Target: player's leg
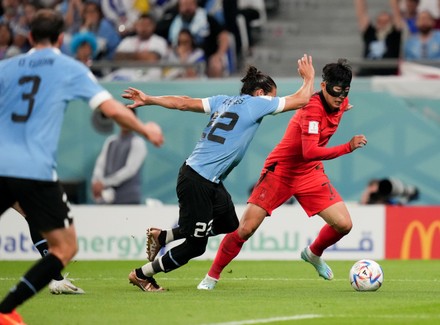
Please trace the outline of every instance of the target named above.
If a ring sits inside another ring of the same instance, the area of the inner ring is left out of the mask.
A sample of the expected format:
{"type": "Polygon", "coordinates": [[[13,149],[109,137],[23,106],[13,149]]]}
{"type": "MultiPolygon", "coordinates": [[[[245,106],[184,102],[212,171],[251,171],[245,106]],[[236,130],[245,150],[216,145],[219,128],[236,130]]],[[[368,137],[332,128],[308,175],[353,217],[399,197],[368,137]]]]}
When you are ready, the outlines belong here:
{"type": "Polygon", "coordinates": [[[321,257],[325,249],[338,241],[350,231],[352,226],[351,219],[345,204],[337,191],[333,187],[321,168],[298,181],[298,187],[301,187],[300,192],[296,197],[301,205],[309,216],[317,214],[326,222],[311,245],[303,249],[301,253],[301,258],[305,261],[311,263],[315,268],[320,276],[327,280],[333,279],[333,273],[331,269],[321,257]]]}
{"type": "Polygon", "coordinates": [[[146,233],[146,251],[147,257],[149,261],[154,261],[161,249],[169,243],[173,241],[185,238],[185,237],[179,226],[171,229],[162,229],[151,227],[152,228],[147,228],[146,233]]]}
{"type": "Polygon", "coordinates": [[[265,210],[256,205],[249,203],[240,221],[238,229],[228,234],[222,239],[213,262],[207,274],[197,287],[200,290],[213,290],[217,283],[224,268],[237,256],[241,250],[243,245],[252,235],[263,221],[267,214],[265,210]]]}
{"type": "Polygon", "coordinates": [[[215,258],[211,267],[204,279],[198,284],[198,289],[205,290],[213,290],[220,277],[222,271],[239,253],[245,242],[251,237],[261,224],[267,215],[271,214],[273,210],[279,206],[292,196],[292,191],[289,186],[279,181],[279,178],[271,171],[264,170],[259,180],[254,188],[245,211],[240,221],[238,229],[226,235],[221,242],[215,258]]]}
{"type": "MultiPolygon", "coordinates": [[[[7,183],[8,183],[7,179],[3,177],[0,177],[0,218],[5,211],[10,208],[15,201],[16,200],[7,183]]],[[[0,303],[0,324],[15,324],[13,323],[20,324],[24,322],[21,317],[14,308],[10,308],[9,306],[0,303]]]]}
{"type": "Polygon", "coordinates": [[[318,236],[310,246],[310,248],[314,254],[320,256],[325,249],[338,242],[342,238],[350,232],[352,228],[352,223],[351,218],[345,203],[341,201],[333,205],[317,214],[327,223],[322,228],[318,236]]]}
{"type": "Polygon", "coordinates": [[[347,234],[350,232],[352,224],[350,216],[344,202],[339,202],[318,213],[326,222],[326,223],[321,229],[317,237],[310,246],[306,247],[301,253],[301,258],[314,266],[320,276],[327,280],[331,280],[333,277],[333,273],[331,269],[321,257],[325,249],[336,243],[347,234]]]}
{"type": "MultiPolygon", "coordinates": [[[[81,294],[85,293],[84,290],[76,286],[71,282],[74,281],[59,273],[53,279],[49,284],[49,291],[53,294],[81,294]]],[[[31,239],[34,244],[34,246],[38,251],[42,257],[46,256],[49,252],[49,248],[46,239],[42,236],[40,232],[33,228],[34,227],[29,226],[30,233],[31,239]]],[[[18,212],[26,219],[25,213],[21,208],[17,202],[12,207],[18,212]]]]}
{"type": "Polygon", "coordinates": [[[185,164],[180,168],[176,190],[179,202],[179,229],[180,233],[186,240],[178,246],[174,247],[164,255],[145,265],[132,271],[129,275],[129,282],[137,286],[144,291],[155,291],[164,290],[156,282],[152,276],[160,272],[169,272],[184,265],[191,259],[204,253],[211,228],[213,220],[213,204],[215,201],[216,189],[218,185],[208,181],[198,174],[185,164]]]}
{"type": "MultiPolygon", "coordinates": [[[[188,209],[191,209],[198,206],[197,200],[208,200],[205,202],[210,202],[211,198],[205,196],[207,195],[200,190],[198,184],[213,185],[198,174],[184,163],[180,168],[177,183],[176,190],[179,201],[180,210],[179,213],[179,222],[182,218],[191,219],[191,214],[188,209]],[[199,192],[203,197],[195,197],[192,193],[193,189],[199,192]]],[[[189,231],[183,227],[180,222],[178,226],[172,229],[163,230],[156,228],[148,228],[146,234],[147,234],[146,249],[147,256],[150,261],[153,261],[162,247],[175,240],[186,238],[189,231]]],[[[212,215],[212,206],[209,206],[209,215],[212,215]]],[[[191,225],[191,221],[187,224],[191,225]]]]}
{"type": "Polygon", "coordinates": [[[31,225],[37,229],[41,229],[43,236],[47,239],[49,248],[49,253],[30,268],[17,285],[9,293],[0,304],[0,313],[10,312],[25,301],[33,296],[51,281],[53,277],[61,271],[73,257],[77,250],[76,235],[75,230],[72,224],[72,220],[69,216],[69,209],[67,205],[67,198],[58,183],[23,180],[18,180],[14,179],[11,190],[17,194],[17,200],[23,208],[31,225]]]}

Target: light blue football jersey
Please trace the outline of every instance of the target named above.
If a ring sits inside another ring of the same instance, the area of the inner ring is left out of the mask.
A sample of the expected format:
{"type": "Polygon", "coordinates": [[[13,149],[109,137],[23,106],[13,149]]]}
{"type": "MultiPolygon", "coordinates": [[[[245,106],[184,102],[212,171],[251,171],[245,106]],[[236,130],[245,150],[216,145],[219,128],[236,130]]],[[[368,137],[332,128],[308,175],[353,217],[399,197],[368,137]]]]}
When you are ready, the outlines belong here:
{"type": "Polygon", "coordinates": [[[210,119],[208,124],[203,131],[202,135],[190,157],[186,161],[187,164],[203,177],[213,182],[218,183],[226,178],[233,168],[239,164],[243,157],[259,126],[264,116],[281,112],[284,108],[285,102],[284,98],[277,97],[244,95],[238,96],[232,96],[219,95],[203,99],[203,105],[206,113],[210,115],[210,119]]]}
{"type": "Polygon", "coordinates": [[[61,53],[57,48],[46,48],[39,50],[32,50],[25,54],[19,55],[6,60],[0,61],[0,176],[53,181],[57,179],[56,168],[56,153],[65,111],[69,101],[80,99],[87,101],[91,108],[96,108],[104,101],[112,97],[97,81],[88,68],[81,63],[61,53]]]}

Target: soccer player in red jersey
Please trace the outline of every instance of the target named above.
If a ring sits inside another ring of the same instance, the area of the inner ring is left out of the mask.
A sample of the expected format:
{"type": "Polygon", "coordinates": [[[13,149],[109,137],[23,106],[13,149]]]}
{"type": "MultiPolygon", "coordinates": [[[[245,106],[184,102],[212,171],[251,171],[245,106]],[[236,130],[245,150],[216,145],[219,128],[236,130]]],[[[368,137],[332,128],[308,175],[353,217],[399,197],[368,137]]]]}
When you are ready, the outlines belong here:
{"type": "Polygon", "coordinates": [[[313,243],[301,252],[301,258],[314,266],[320,276],[329,281],[333,278],[333,272],[321,257],[325,249],[339,241],[342,237],[349,233],[352,227],[351,217],[344,202],[325,174],[321,160],[333,159],[353,151],[366,145],[368,141],[364,135],[355,135],[349,142],[332,147],[326,147],[330,138],[336,131],[343,114],[351,108],[347,97],[352,77],[351,68],[345,59],[340,59],[335,63],[327,64],[323,69],[323,79],[321,83],[321,91],[313,95],[308,104],[301,109],[292,117],[282,140],[268,156],[259,179],[248,201],[247,207],[240,221],[239,228],[225,236],[221,243],[213,263],[208,273],[197,287],[202,290],[213,290],[222,271],[239,253],[243,245],[254,233],[266,217],[271,215],[272,211],[294,196],[309,217],[317,214],[326,222],[313,243]]]}

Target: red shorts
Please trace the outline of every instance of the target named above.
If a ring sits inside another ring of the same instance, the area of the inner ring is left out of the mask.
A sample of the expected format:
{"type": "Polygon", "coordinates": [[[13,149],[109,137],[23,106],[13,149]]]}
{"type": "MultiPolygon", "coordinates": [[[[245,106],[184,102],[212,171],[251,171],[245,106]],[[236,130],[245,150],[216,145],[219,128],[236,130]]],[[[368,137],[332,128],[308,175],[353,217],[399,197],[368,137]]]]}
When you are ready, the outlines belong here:
{"type": "Polygon", "coordinates": [[[260,178],[252,192],[248,202],[257,205],[265,210],[269,216],[273,211],[293,196],[294,196],[309,217],[314,215],[320,212],[338,202],[343,201],[340,195],[331,184],[323,169],[319,168],[312,171],[304,175],[300,175],[288,178],[283,177],[277,174],[276,170],[274,171],[263,170],[261,174],[260,178]]]}

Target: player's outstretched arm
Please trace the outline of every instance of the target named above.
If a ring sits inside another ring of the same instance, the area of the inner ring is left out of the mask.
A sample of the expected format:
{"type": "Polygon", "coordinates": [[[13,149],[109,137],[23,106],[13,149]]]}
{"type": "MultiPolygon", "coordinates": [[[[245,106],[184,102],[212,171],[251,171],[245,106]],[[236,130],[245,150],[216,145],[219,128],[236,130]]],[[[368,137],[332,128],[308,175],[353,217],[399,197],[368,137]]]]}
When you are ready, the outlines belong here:
{"type": "Polygon", "coordinates": [[[285,107],[283,111],[295,110],[300,108],[306,105],[309,101],[314,91],[314,77],[315,73],[311,56],[305,54],[302,58],[298,60],[298,72],[303,79],[303,84],[299,90],[295,93],[291,95],[285,97],[286,102],[285,107]]]}
{"type": "Polygon", "coordinates": [[[163,144],[164,140],[161,128],[155,123],[147,122],[149,123],[144,124],[136,117],[132,111],[126,108],[123,104],[119,102],[114,99],[108,99],[102,103],[99,107],[103,113],[103,114],[112,119],[122,126],[130,129],[138,133],[143,136],[155,146],[159,147],[163,144]]]}
{"type": "Polygon", "coordinates": [[[142,106],[158,105],[168,109],[175,109],[185,111],[204,112],[203,106],[202,99],[197,98],[193,98],[186,96],[153,96],[146,94],[138,89],[131,87],[127,88],[129,89],[124,90],[124,94],[122,94],[122,97],[133,101],[133,103],[126,106],[129,108],[136,108],[142,106]]]}

